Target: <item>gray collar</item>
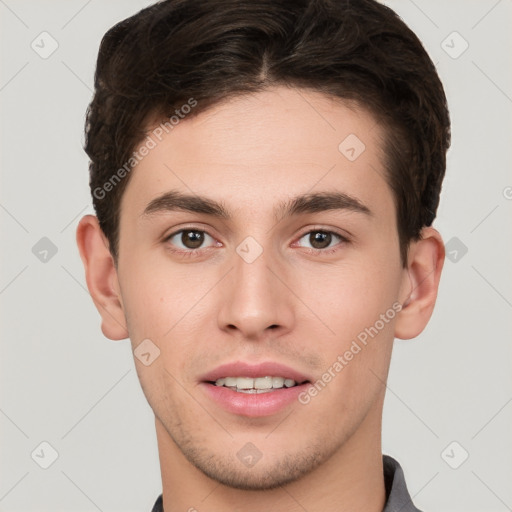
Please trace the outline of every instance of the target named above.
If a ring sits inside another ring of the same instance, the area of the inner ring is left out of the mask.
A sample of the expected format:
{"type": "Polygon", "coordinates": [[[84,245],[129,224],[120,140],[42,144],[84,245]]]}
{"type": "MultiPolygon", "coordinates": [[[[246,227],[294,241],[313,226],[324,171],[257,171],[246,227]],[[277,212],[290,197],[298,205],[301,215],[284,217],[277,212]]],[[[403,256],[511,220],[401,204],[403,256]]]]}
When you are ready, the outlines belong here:
{"type": "Polygon", "coordinates": [[[421,512],[413,503],[408,491],[406,484],[403,470],[398,462],[392,457],[387,455],[383,455],[384,475],[387,499],[383,512],[421,512]]]}

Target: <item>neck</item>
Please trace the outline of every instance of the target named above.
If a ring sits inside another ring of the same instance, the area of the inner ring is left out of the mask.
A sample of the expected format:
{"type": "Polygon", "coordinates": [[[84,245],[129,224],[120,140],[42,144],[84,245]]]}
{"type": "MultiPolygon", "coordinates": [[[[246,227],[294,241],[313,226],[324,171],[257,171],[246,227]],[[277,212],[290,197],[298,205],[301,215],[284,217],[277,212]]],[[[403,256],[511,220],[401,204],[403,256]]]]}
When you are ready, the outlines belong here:
{"type": "Polygon", "coordinates": [[[257,512],[264,510],[323,512],[347,512],[357,510],[368,512],[382,512],[385,506],[386,498],[383,470],[381,442],[381,426],[382,398],[381,403],[372,408],[357,430],[327,461],[299,480],[275,489],[263,491],[249,491],[231,488],[215,481],[205,475],[188,461],[176,445],[160,421],[156,418],[156,428],[162,477],[164,512],[188,511],[193,512],[224,512],[228,510],[244,510],[244,512],[257,512]]]}

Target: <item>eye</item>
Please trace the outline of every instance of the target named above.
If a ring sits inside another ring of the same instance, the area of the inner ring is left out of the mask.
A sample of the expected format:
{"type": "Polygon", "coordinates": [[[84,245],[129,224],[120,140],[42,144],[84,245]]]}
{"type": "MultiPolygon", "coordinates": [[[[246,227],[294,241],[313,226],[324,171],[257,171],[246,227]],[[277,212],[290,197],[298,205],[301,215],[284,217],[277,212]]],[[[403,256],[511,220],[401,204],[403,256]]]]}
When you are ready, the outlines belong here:
{"type": "Polygon", "coordinates": [[[329,253],[334,252],[338,249],[336,246],[344,242],[348,242],[347,238],[334,232],[325,230],[316,229],[308,232],[299,239],[299,242],[304,239],[311,244],[311,252],[324,252],[329,253]],[[338,243],[333,246],[332,243],[338,241],[338,243]],[[335,247],[333,250],[332,247],[335,247]]]}
{"type": "Polygon", "coordinates": [[[177,252],[195,252],[195,250],[200,249],[204,242],[209,240],[212,241],[216,241],[204,231],[192,228],[186,228],[169,235],[164,241],[179,248],[177,249],[171,249],[177,252]]]}
{"type": "MultiPolygon", "coordinates": [[[[169,245],[170,251],[186,256],[196,256],[202,253],[201,249],[206,249],[215,245],[222,245],[211,236],[203,230],[190,227],[182,229],[171,234],[164,239],[164,242],[169,245]],[[205,242],[209,242],[209,246],[204,246],[205,242]]],[[[349,242],[346,237],[332,231],[321,229],[314,229],[304,234],[296,243],[302,246],[301,241],[305,240],[311,247],[304,246],[306,250],[315,254],[329,254],[337,251],[339,246],[349,242]]]]}

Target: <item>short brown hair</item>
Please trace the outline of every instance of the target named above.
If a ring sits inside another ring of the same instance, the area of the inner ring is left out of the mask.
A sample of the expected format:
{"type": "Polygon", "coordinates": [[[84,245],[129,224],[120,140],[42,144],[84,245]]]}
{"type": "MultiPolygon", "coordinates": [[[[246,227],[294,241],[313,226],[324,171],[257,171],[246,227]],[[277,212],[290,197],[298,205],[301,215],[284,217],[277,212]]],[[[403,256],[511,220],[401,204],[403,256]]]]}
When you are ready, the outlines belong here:
{"type": "Polygon", "coordinates": [[[128,172],[121,173],[123,178],[111,183],[116,171],[126,165],[133,150],[146,138],[147,120],[155,116],[165,118],[193,98],[197,103],[190,115],[196,115],[212,105],[235,95],[260,91],[270,86],[283,85],[314,90],[344,100],[349,100],[370,111],[385,130],[384,161],[388,183],[394,194],[402,263],[406,265],[409,242],[419,238],[422,227],[431,225],[435,217],[446,165],[446,152],[450,144],[450,120],[444,91],[434,65],[417,37],[391,9],[373,0],[170,0],[164,0],[148,7],[112,27],[102,38],[97,61],[94,96],[87,110],[85,150],[90,158],[90,184],[94,207],[102,230],[108,239],[114,262],[118,257],[119,219],[121,198],[130,176],[128,172]]]}

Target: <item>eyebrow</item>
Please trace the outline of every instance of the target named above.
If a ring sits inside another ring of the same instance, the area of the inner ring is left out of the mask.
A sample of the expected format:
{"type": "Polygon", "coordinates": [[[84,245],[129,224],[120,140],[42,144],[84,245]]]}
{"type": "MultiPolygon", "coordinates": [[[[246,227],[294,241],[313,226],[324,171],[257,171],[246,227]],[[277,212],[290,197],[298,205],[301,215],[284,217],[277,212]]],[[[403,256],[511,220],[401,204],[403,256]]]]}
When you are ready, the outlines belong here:
{"type": "MultiPolygon", "coordinates": [[[[280,203],[274,208],[274,218],[277,220],[301,214],[322,212],[332,210],[346,210],[372,216],[371,210],[358,199],[348,194],[336,191],[319,192],[304,194],[291,198],[280,203]]],[[[154,214],[176,211],[182,211],[207,215],[230,221],[232,216],[224,204],[207,197],[182,193],[181,191],[172,190],[161,195],[150,201],[141,216],[148,217],[154,214]]]]}

